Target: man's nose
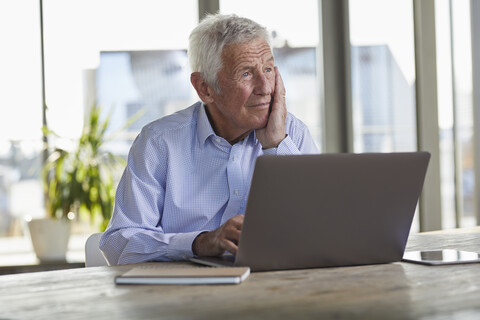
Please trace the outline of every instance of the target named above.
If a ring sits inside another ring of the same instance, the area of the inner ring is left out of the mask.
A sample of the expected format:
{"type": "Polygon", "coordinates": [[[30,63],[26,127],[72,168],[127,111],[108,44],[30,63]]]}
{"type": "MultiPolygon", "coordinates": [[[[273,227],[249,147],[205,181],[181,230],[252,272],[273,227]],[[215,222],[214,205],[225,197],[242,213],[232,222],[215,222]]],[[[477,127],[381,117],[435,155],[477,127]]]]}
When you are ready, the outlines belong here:
{"type": "Polygon", "coordinates": [[[254,94],[261,95],[270,95],[272,92],[272,87],[271,82],[268,77],[263,73],[261,73],[256,76],[255,83],[254,94]]]}

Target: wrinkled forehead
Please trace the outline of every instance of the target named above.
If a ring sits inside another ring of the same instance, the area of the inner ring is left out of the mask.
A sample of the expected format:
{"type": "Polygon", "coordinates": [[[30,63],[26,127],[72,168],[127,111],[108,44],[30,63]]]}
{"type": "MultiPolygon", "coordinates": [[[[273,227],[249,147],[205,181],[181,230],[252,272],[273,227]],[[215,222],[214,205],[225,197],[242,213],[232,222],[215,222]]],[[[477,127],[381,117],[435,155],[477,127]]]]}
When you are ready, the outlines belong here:
{"type": "Polygon", "coordinates": [[[243,63],[264,63],[274,61],[274,58],[272,50],[269,44],[265,40],[260,38],[257,38],[251,41],[235,43],[227,46],[223,49],[222,56],[222,60],[223,64],[235,65],[243,63]]]}

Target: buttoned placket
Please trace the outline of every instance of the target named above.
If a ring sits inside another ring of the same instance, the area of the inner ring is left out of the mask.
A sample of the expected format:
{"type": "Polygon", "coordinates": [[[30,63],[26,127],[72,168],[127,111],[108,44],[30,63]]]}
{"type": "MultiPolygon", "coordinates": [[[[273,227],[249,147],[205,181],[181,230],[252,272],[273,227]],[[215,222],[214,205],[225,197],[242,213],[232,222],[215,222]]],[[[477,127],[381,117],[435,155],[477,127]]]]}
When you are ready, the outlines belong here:
{"type": "Polygon", "coordinates": [[[245,194],[245,190],[243,173],[242,168],[242,156],[244,148],[244,141],[243,141],[231,146],[229,158],[227,165],[227,177],[229,192],[229,200],[226,208],[222,218],[221,224],[224,224],[227,220],[240,213],[242,207],[245,194]]]}

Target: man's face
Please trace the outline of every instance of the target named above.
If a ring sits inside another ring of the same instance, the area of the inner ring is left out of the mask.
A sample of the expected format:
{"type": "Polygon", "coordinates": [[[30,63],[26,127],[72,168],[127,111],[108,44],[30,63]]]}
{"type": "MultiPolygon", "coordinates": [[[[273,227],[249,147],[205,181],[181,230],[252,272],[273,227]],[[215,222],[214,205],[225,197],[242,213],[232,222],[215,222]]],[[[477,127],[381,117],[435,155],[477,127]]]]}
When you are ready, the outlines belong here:
{"type": "Polygon", "coordinates": [[[212,94],[213,102],[208,104],[208,109],[217,133],[229,141],[244,135],[253,130],[265,127],[268,120],[269,110],[275,87],[274,59],[270,47],[264,39],[257,39],[249,42],[235,44],[225,47],[222,57],[223,61],[223,68],[218,74],[219,85],[221,92],[212,94]]]}

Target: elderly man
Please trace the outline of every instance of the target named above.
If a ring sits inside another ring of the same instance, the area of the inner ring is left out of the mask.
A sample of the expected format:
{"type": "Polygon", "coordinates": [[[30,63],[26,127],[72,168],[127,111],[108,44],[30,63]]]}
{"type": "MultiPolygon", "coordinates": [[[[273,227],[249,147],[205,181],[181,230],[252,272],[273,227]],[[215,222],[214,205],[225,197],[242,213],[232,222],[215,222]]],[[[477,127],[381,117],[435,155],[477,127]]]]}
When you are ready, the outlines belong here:
{"type": "Polygon", "coordinates": [[[207,16],[191,33],[188,53],[192,71],[191,82],[201,101],[183,110],[152,122],[144,127],[133,144],[129,153],[128,162],[118,187],[113,215],[109,225],[100,242],[100,247],[111,265],[153,261],[183,260],[195,256],[219,256],[227,252],[236,253],[255,161],[258,156],[264,155],[316,153],[317,149],[305,125],[286,110],[284,84],[275,63],[267,30],[253,21],[233,15],[217,15],[207,16]]]}

